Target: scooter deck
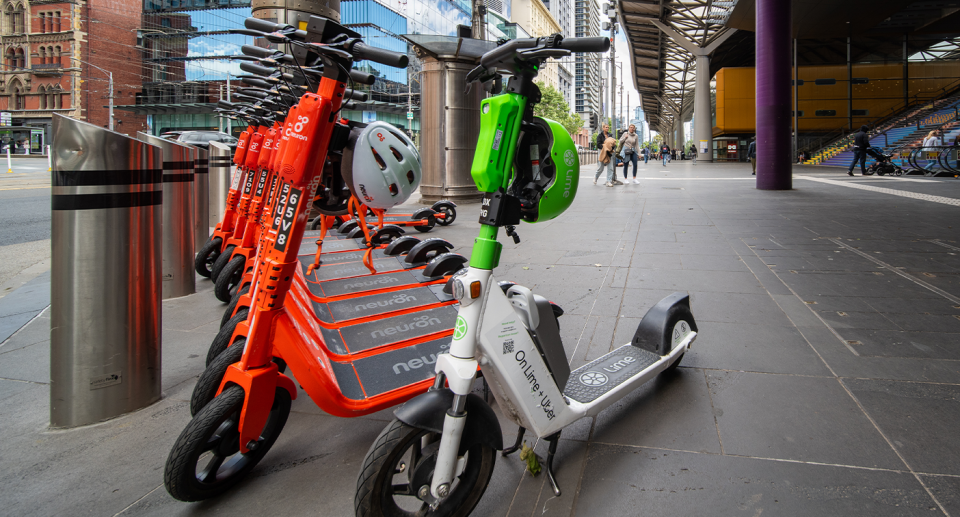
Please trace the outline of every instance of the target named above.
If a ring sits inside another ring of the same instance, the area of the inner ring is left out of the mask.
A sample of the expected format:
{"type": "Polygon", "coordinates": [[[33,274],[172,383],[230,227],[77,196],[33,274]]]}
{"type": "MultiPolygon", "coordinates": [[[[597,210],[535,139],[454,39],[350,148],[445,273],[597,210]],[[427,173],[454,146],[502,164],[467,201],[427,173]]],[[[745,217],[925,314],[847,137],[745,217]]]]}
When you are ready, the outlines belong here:
{"type": "Polygon", "coordinates": [[[370,295],[354,298],[325,302],[312,301],[313,312],[321,322],[331,324],[357,319],[374,317],[389,312],[401,311],[434,304],[454,301],[453,296],[443,292],[443,285],[436,284],[428,286],[370,295]]]}
{"type": "Polygon", "coordinates": [[[407,264],[397,257],[384,257],[374,259],[372,263],[377,273],[372,273],[360,260],[335,264],[324,265],[309,274],[305,271],[307,267],[302,260],[304,278],[309,282],[322,282],[326,280],[340,279],[352,277],[371,276],[413,268],[415,265],[407,264]]]}
{"type": "Polygon", "coordinates": [[[387,273],[316,282],[306,282],[309,291],[314,297],[327,298],[397,287],[436,283],[438,279],[424,276],[420,270],[405,270],[387,273]]]}
{"type": "Polygon", "coordinates": [[[447,337],[432,340],[347,362],[330,361],[331,367],[342,394],[349,399],[363,400],[423,381],[433,379],[435,375],[433,366],[439,354],[448,351],[452,339],[447,337]]]}
{"type": "Polygon", "coordinates": [[[609,392],[633,376],[660,360],[661,356],[630,344],[627,344],[571,372],[563,392],[564,395],[581,403],[589,403],[609,392]]]}

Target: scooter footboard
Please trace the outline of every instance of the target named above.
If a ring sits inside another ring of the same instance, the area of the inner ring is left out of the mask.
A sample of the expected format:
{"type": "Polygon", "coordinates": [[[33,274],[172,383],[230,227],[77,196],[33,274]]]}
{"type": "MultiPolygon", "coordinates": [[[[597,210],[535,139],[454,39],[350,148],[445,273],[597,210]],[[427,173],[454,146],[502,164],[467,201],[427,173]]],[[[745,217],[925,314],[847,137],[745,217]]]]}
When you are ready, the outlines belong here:
{"type": "Polygon", "coordinates": [[[644,315],[630,344],[634,346],[662,356],[669,354],[672,349],[684,340],[687,335],[698,330],[697,326],[690,307],[689,295],[681,292],[675,292],[661,300],[644,315]]]}

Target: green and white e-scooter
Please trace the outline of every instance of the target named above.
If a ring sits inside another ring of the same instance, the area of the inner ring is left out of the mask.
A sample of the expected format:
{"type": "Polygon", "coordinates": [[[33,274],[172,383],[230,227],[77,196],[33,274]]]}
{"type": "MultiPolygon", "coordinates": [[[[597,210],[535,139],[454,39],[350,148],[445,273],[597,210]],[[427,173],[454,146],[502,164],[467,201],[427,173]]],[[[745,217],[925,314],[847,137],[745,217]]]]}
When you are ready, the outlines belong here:
{"type": "Polygon", "coordinates": [[[686,293],[676,293],[663,299],[644,316],[631,342],[571,372],[559,334],[558,317],[563,311],[523,286],[497,282],[492,273],[503,249],[497,238],[500,226],[517,242],[515,223],[547,221],[561,214],[572,203],[578,186],[579,162],[571,136],[558,123],[533,116],[533,107],[541,97],[534,80],[545,59],[564,57],[573,52],[604,52],[611,46],[608,38],[565,38],[557,36],[513,40],[485,54],[466,80],[500,84],[500,72],[511,76],[502,93],[481,102],[481,130],[471,173],[480,191],[485,192],[480,214],[481,230],[473,248],[469,266],[452,278],[453,294],[460,304],[450,350],[437,358],[434,389],[405,403],[368,451],[358,481],[355,506],[357,516],[440,515],[467,515],[477,505],[491,477],[497,452],[504,446],[498,418],[482,398],[471,393],[479,367],[504,415],[520,426],[517,443],[503,453],[517,451],[525,430],[550,441],[546,470],[555,494],[560,495],[551,467],[561,429],[582,418],[594,415],[665,370],[675,367],[698,333],[686,293]]]}

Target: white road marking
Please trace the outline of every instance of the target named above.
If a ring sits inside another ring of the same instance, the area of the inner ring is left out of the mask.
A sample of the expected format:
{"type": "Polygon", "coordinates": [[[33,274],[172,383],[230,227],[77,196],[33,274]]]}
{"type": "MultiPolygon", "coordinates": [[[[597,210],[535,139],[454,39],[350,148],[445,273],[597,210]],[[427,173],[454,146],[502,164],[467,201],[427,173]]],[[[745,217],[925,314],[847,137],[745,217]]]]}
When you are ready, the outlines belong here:
{"type": "Polygon", "coordinates": [[[912,192],[907,191],[861,184],[848,181],[839,181],[809,176],[797,175],[796,178],[835,185],[881,193],[903,197],[907,198],[916,199],[955,206],[960,206],[960,199],[912,192]]]}

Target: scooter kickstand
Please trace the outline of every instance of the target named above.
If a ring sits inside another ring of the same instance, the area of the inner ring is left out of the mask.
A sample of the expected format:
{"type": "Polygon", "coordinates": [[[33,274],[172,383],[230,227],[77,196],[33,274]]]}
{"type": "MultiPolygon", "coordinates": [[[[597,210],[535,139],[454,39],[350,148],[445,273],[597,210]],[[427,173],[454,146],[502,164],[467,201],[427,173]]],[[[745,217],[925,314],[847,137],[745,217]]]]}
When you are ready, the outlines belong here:
{"type": "Polygon", "coordinates": [[[522,441],[525,431],[525,427],[519,427],[517,438],[515,444],[511,447],[507,448],[502,451],[502,456],[506,456],[520,450],[522,445],[522,441]]]}
{"type": "Polygon", "coordinates": [[[553,468],[553,461],[557,448],[560,434],[559,430],[558,432],[545,439],[550,443],[546,463],[546,473],[556,496],[561,496],[561,491],[555,479],[553,468]]]}

